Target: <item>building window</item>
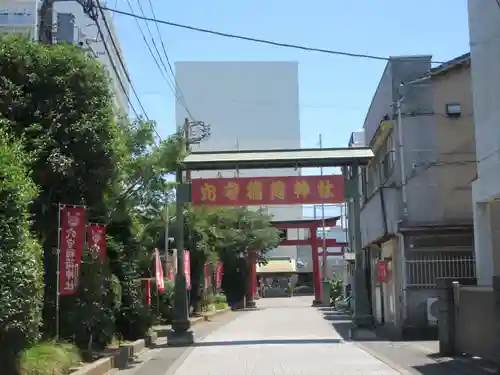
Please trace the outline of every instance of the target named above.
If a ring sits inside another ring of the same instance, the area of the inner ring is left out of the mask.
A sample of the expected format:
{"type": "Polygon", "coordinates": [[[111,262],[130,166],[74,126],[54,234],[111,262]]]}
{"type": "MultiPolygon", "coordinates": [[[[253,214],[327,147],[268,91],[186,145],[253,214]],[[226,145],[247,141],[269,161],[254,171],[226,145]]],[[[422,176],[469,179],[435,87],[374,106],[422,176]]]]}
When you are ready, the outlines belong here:
{"type": "Polygon", "coordinates": [[[368,169],[366,168],[362,168],[361,173],[361,188],[362,196],[366,201],[367,195],[367,177],[368,169]]]}
{"type": "Polygon", "coordinates": [[[393,136],[393,134],[390,134],[380,151],[380,159],[379,163],[381,164],[380,171],[380,179],[383,186],[387,181],[393,174],[395,166],[395,156],[396,158],[393,136]]]}

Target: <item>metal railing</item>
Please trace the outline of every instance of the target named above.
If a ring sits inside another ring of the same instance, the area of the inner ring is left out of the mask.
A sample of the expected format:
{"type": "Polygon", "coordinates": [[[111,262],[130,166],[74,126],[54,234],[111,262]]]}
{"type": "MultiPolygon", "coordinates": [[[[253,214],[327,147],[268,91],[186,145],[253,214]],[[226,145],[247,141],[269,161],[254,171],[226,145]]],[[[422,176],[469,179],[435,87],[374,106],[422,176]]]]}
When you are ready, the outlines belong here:
{"type": "Polygon", "coordinates": [[[437,279],[444,278],[469,279],[476,277],[475,266],[475,260],[473,254],[469,252],[462,254],[448,254],[442,253],[427,253],[413,254],[412,259],[406,260],[407,282],[407,287],[422,288],[435,288],[437,279]]]}

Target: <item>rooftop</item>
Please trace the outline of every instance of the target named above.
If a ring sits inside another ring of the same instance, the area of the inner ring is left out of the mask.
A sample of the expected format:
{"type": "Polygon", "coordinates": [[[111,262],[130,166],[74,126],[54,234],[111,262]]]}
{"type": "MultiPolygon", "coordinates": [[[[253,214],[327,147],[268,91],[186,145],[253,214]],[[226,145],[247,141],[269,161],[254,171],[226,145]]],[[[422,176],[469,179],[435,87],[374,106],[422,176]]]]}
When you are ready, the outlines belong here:
{"type": "Polygon", "coordinates": [[[260,169],[301,168],[332,167],[348,166],[353,164],[366,165],[374,156],[370,148],[364,147],[353,147],[349,148],[329,148],[266,150],[230,151],[194,152],[187,156],[183,161],[185,170],[195,170],[199,171],[208,170],[260,169]]]}

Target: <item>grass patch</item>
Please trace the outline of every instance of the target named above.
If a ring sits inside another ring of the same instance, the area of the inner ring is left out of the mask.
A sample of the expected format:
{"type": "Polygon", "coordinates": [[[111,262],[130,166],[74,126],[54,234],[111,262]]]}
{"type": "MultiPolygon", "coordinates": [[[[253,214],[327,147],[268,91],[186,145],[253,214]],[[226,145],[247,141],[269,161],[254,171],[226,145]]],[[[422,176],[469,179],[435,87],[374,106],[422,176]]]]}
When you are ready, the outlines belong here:
{"type": "Polygon", "coordinates": [[[69,373],[70,369],[75,367],[81,363],[81,358],[78,349],[73,345],[64,343],[42,342],[24,351],[21,356],[20,365],[20,375],[65,375],[69,373]]]}
{"type": "Polygon", "coordinates": [[[121,340],[115,337],[112,341],[107,347],[109,349],[115,349],[119,348],[120,345],[124,345],[127,344],[132,343],[132,341],[126,340],[121,340]]]}
{"type": "Polygon", "coordinates": [[[215,309],[218,310],[223,310],[228,308],[228,304],[225,302],[216,302],[214,305],[215,309]]]}

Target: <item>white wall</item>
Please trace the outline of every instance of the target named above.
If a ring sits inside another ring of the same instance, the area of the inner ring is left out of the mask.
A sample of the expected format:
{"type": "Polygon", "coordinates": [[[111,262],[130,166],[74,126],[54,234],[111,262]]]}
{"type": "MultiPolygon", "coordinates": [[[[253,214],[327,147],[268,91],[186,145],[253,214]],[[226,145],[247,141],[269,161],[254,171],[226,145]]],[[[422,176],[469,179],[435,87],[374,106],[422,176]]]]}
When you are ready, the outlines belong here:
{"type": "Polygon", "coordinates": [[[108,11],[104,11],[111,34],[108,33],[106,26],[99,11],[99,24],[102,31],[105,35],[106,44],[110,52],[110,57],[106,52],[105,45],[96,25],[83,11],[82,6],[75,1],[59,1],[54,3],[54,23],[57,19],[57,13],[72,13],[75,17],[75,43],[82,42],[87,49],[105,66],[109,73],[112,81],[112,89],[118,106],[123,112],[128,113],[129,104],[126,96],[129,91],[129,86],[124,69],[122,67],[119,57],[120,56],[126,67],[126,64],[116,32],[113,21],[113,15],[108,11]],[[112,39],[113,39],[118,49],[118,53],[113,46],[112,39]],[[112,62],[113,62],[118,72],[118,76],[113,69],[112,62]],[[119,78],[125,87],[125,92],[120,84],[119,78]]]}
{"type": "MultiPolygon", "coordinates": [[[[211,125],[211,138],[194,147],[192,151],[209,151],[267,149],[300,148],[299,94],[298,89],[298,64],[294,62],[179,62],[175,64],[177,81],[189,110],[196,120],[201,120],[211,125]]],[[[302,206],[273,206],[268,208],[275,220],[296,220],[302,218],[302,206]]],[[[240,177],[265,176],[289,176],[298,175],[300,171],[293,170],[244,170],[239,173],[240,177]]],[[[278,248],[271,256],[291,256],[296,259],[297,255],[296,246],[278,248]]],[[[176,124],[181,125],[187,116],[186,109],[176,101],[176,124]]],[[[192,178],[209,177],[216,177],[218,171],[192,173],[192,178]]],[[[221,171],[222,177],[235,177],[235,171],[221,171]]]]}
{"type": "Polygon", "coordinates": [[[0,33],[22,33],[34,38],[37,38],[37,29],[39,0],[0,0],[0,33]]]}
{"type": "Polygon", "coordinates": [[[495,0],[468,0],[471,53],[472,65],[471,74],[473,82],[474,117],[475,129],[478,180],[474,185],[475,195],[478,200],[487,200],[500,194],[500,176],[498,172],[500,165],[500,108],[498,104],[500,100],[500,63],[500,45],[499,41],[500,29],[500,9],[495,0]]]}
{"type": "Polygon", "coordinates": [[[478,281],[479,285],[491,285],[491,277],[493,273],[492,260],[492,224],[497,226],[499,222],[492,222],[489,205],[481,202],[490,202],[495,198],[500,197],[500,136],[500,84],[500,64],[500,45],[499,41],[500,29],[500,8],[495,0],[468,0],[469,22],[471,53],[472,64],[471,68],[474,108],[474,115],[478,178],[472,185],[474,207],[474,213],[476,264],[478,281]]]}

